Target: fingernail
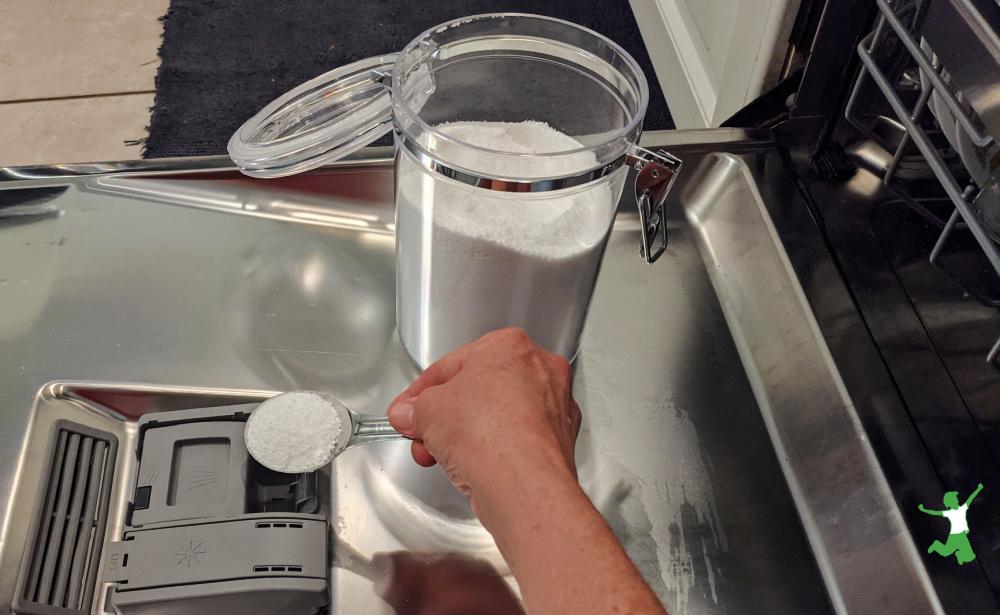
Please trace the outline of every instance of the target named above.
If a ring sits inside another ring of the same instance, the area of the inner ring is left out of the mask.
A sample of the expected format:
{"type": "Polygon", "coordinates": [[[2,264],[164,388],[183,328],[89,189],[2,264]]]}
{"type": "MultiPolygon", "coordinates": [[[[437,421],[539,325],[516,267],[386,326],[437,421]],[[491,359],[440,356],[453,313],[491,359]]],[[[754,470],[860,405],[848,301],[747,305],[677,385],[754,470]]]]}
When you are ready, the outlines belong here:
{"type": "Polygon", "coordinates": [[[413,428],[413,423],[414,405],[409,401],[401,401],[388,410],[387,414],[392,426],[399,431],[407,431],[413,428]]]}

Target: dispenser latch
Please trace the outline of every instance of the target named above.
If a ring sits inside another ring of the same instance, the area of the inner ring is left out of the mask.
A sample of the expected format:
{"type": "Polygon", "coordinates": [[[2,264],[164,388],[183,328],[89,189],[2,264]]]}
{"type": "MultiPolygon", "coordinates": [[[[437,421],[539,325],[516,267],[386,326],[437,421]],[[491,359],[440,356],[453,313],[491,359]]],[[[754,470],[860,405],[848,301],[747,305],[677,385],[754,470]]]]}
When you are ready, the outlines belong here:
{"type": "Polygon", "coordinates": [[[668,242],[664,207],[667,196],[682,166],[682,161],[664,150],[651,151],[635,146],[627,156],[627,161],[636,171],[634,187],[639,216],[641,235],[640,253],[649,264],[655,262],[665,250],[668,242]]]}

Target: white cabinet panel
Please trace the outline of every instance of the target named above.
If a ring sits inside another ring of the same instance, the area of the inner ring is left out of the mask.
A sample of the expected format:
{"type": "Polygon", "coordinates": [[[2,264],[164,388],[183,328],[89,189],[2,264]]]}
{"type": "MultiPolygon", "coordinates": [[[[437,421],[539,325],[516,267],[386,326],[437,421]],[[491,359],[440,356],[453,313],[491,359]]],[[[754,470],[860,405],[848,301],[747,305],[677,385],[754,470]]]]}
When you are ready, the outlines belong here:
{"type": "Polygon", "coordinates": [[[629,0],[677,128],[700,128],[717,126],[776,82],[787,50],[788,35],[801,0],[629,0]]]}

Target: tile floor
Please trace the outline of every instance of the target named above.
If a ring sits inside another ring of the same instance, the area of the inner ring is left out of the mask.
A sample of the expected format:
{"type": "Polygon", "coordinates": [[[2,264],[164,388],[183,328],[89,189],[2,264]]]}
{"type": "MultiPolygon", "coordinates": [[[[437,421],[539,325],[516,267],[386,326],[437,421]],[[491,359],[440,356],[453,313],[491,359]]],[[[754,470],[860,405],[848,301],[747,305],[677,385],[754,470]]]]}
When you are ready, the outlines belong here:
{"type": "Polygon", "coordinates": [[[159,62],[157,54],[162,34],[161,16],[165,14],[170,0],[0,0],[0,166],[139,159],[141,145],[128,143],[145,137],[154,94],[154,79],[159,62]]]}

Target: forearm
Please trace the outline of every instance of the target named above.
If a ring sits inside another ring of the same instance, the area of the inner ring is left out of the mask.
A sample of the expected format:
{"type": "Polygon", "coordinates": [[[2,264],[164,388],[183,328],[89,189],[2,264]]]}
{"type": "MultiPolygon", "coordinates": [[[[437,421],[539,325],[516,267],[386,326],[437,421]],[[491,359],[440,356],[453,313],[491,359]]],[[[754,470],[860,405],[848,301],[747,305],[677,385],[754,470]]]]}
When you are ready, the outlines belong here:
{"type": "Polygon", "coordinates": [[[517,579],[527,613],[664,613],[663,608],[631,562],[603,519],[570,473],[556,470],[544,476],[509,476],[506,485],[494,484],[479,504],[484,520],[517,579]]]}

